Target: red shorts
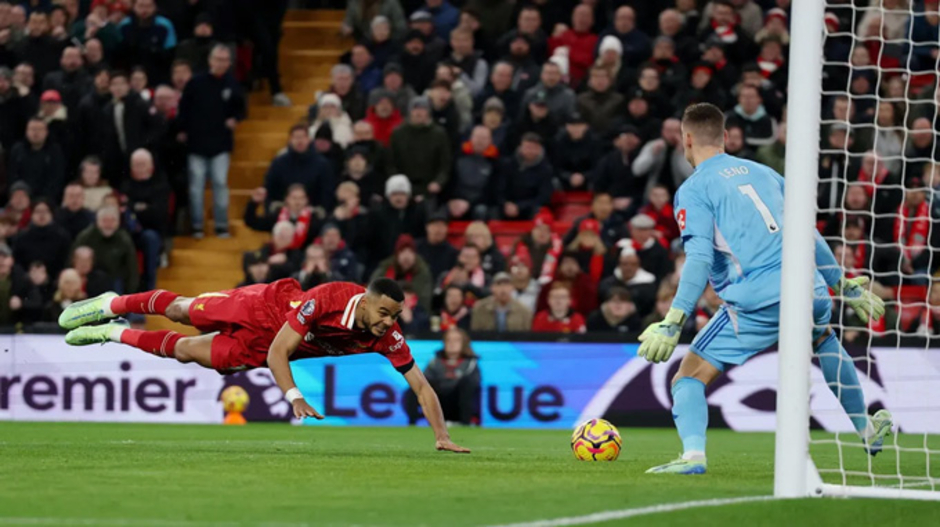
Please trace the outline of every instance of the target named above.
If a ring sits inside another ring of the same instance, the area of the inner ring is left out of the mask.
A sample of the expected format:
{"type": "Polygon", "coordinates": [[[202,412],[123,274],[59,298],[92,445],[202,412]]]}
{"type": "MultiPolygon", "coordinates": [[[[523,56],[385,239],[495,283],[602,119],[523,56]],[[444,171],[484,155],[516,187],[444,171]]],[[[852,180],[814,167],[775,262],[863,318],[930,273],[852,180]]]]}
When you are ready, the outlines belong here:
{"type": "Polygon", "coordinates": [[[212,341],[211,348],[211,364],[214,369],[222,373],[227,373],[261,367],[265,366],[269,347],[280,327],[279,321],[271,319],[271,314],[263,295],[266,283],[232,290],[204,294],[195,298],[189,309],[189,317],[192,325],[204,333],[217,332],[212,341]]]}

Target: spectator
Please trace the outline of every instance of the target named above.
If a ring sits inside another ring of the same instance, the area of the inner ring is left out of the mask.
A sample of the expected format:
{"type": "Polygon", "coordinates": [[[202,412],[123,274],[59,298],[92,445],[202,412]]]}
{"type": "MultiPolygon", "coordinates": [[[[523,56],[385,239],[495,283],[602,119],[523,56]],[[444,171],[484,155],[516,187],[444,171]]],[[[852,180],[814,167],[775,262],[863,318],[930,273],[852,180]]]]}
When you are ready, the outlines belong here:
{"type": "Polygon", "coordinates": [[[418,298],[418,304],[427,311],[431,308],[431,299],[434,281],[427,263],[417,254],[414,239],[410,234],[402,234],[396,241],[394,254],[381,262],[373,273],[370,281],[378,278],[385,277],[404,283],[410,284],[418,298]]]}
{"type": "Polygon", "coordinates": [[[49,131],[45,122],[37,116],[29,120],[26,130],[26,140],[15,145],[10,152],[9,159],[8,180],[14,183],[21,181],[29,186],[34,197],[44,197],[51,200],[58,200],[62,193],[65,181],[64,157],[60,146],[49,140],[49,131]]]}
{"type": "Polygon", "coordinates": [[[460,80],[470,89],[471,96],[475,97],[481,93],[486,85],[489,67],[481,52],[474,51],[474,37],[472,33],[466,30],[458,28],[450,32],[450,41],[451,53],[447,58],[445,62],[450,65],[457,67],[460,71],[460,80]]]}
{"type": "Polygon", "coordinates": [[[317,129],[316,134],[312,136],[313,149],[327,160],[329,163],[333,174],[338,174],[342,173],[345,157],[343,150],[333,139],[332,130],[327,126],[322,126],[317,129]]]}
{"type": "Polygon", "coordinates": [[[385,193],[386,201],[382,205],[371,210],[369,216],[369,235],[367,244],[369,266],[373,267],[393,252],[394,242],[402,234],[420,235],[424,221],[422,212],[412,198],[412,186],[407,176],[400,174],[390,177],[385,185],[385,193]]]}
{"type": "Polygon", "coordinates": [[[102,148],[92,153],[104,155],[105,168],[112,184],[119,185],[126,178],[129,166],[130,154],[140,148],[152,148],[157,135],[162,127],[156,112],[151,113],[149,105],[131,90],[127,75],[122,72],[116,71],[111,73],[110,90],[112,98],[104,107],[102,148]]]}
{"type": "Polygon", "coordinates": [[[521,303],[513,298],[514,289],[510,275],[505,272],[499,272],[494,276],[492,286],[492,295],[475,303],[473,309],[471,329],[475,331],[486,331],[499,333],[529,331],[532,324],[532,312],[521,303]]]}
{"type": "Polygon", "coordinates": [[[760,41],[760,52],[757,58],[757,63],[760,72],[764,80],[769,83],[771,87],[782,90],[786,89],[788,74],[788,65],[785,58],[783,45],[780,39],[774,36],[769,36],[760,41]]]}
{"type": "Polygon", "coordinates": [[[641,328],[641,318],[637,311],[637,307],[633,302],[629,293],[626,289],[615,287],[611,291],[600,307],[589,315],[586,322],[587,331],[594,333],[627,333],[637,331],[641,328]]]}
{"type": "Polygon", "coordinates": [[[776,120],[768,114],[762,102],[760,91],[752,86],[742,85],[738,94],[738,103],[733,109],[726,113],[727,127],[740,126],[744,132],[745,144],[754,148],[775,142],[777,124],[776,120]]]}
{"type": "Polygon", "coordinates": [[[933,69],[940,52],[940,17],[937,13],[937,1],[924,1],[924,10],[919,13],[915,12],[910,30],[910,38],[913,44],[911,51],[911,69],[923,71],[933,69]]]}
{"type": "Polygon", "coordinates": [[[494,242],[492,234],[486,224],[481,221],[474,221],[467,226],[465,233],[466,241],[479,249],[482,258],[481,265],[484,271],[491,276],[498,272],[504,271],[506,267],[505,258],[494,242]]]}
{"type": "Polygon", "coordinates": [[[662,85],[659,69],[653,63],[646,63],[639,69],[638,86],[639,90],[635,93],[640,94],[647,103],[649,107],[649,113],[658,120],[661,120],[672,116],[676,111],[671,105],[664,91],[666,91],[662,85]]]}
{"type": "Polygon", "coordinates": [[[10,327],[19,320],[19,312],[22,308],[24,298],[28,293],[28,278],[25,271],[15,262],[12,252],[8,246],[0,243],[0,327],[10,327]]]}
{"type": "Polygon", "coordinates": [[[96,74],[101,71],[109,69],[109,65],[105,58],[105,52],[101,40],[95,38],[87,40],[85,44],[84,57],[85,69],[92,74],[96,74]]]}
{"type": "Polygon", "coordinates": [[[326,283],[345,280],[345,277],[332,270],[329,258],[321,245],[311,244],[305,249],[305,258],[301,269],[291,276],[300,283],[302,290],[307,291],[315,287],[326,283]]]}
{"type": "Polygon", "coordinates": [[[613,79],[608,69],[599,66],[595,66],[590,69],[590,75],[588,79],[588,89],[577,96],[577,108],[592,130],[598,134],[603,135],[609,131],[616,116],[622,113],[625,101],[622,95],[613,89],[613,79]]]}
{"type": "Polygon", "coordinates": [[[542,311],[548,308],[548,300],[549,292],[558,284],[570,291],[569,302],[569,306],[582,315],[588,314],[597,307],[597,283],[593,281],[589,274],[582,271],[576,253],[565,252],[560,256],[558,265],[552,280],[542,288],[537,303],[537,311],[542,311]]]}
{"type": "Polygon", "coordinates": [[[932,246],[936,239],[936,232],[931,237],[931,223],[930,206],[927,201],[927,195],[919,177],[912,177],[908,181],[904,194],[904,201],[898,209],[895,218],[895,222],[893,242],[902,250],[904,258],[908,261],[913,268],[914,273],[921,275],[929,274],[933,251],[932,246]]]}
{"type": "Polygon", "coordinates": [[[664,120],[662,126],[661,137],[647,143],[639,152],[631,167],[634,174],[641,177],[645,177],[650,184],[660,183],[667,187],[672,194],[692,174],[693,170],[686,159],[682,142],[680,123],[678,119],[672,118],[664,120]]]}
{"type": "MultiPolygon", "coordinates": [[[[370,159],[370,147],[358,142],[347,150],[346,157],[345,170],[342,175],[342,182],[354,183],[359,191],[359,195],[368,208],[379,204],[383,201],[383,190],[381,181],[382,177],[377,173],[370,159]]],[[[384,156],[384,150],[377,150],[371,157],[381,162],[380,156],[384,156]]]]}
{"type": "MultiPolygon", "coordinates": [[[[758,7],[756,21],[749,21],[754,31],[750,33],[741,27],[731,0],[713,0],[709,5],[711,9],[706,10],[699,25],[698,41],[703,42],[711,40],[719,43],[726,48],[729,62],[740,64],[752,60],[756,54],[756,47],[751,36],[760,29],[760,11],[758,7]]],[[[751,3],[751,7],[756,7],[751,3]]]]}
{"type": "Polygon", "coordinates": [[[101,138],[107,128],[104,115],[104,111],[108,103],[113,99],[110,91],[111,75],[107,69],[103,69],[95,73],[92,82],[92,88],[88,90],[82,95],[75,111],[69,115],[74,119],[73,130],[82,130],[82,134],[73,134],[74,157],[80,159],[93,153],[100,156],[103,152],[100,146],[101,138]]]}
{"type": "Polygon", "coordinates": [[[11,243],[14,235],[17,229],[14,219],[7,215],[0,215],[0,243],[7,244],[11,243]]]}
{"type": "Polygon", "coordinates": [[[702,331],[709,321],[719,310],[723,304],[722,300],[715,291],[710,283],[705,289],[695,308],[694,315],[695,328],[696,332],[702,331]]]}
{"type": "Polygon", "coordinates": [[[340,98],[336,95],[331,93],[326,93],[321,96],[317,106],[318,110],[317,116],[310,128],[309,132],[310,136],[315,136],[318,129],[322,126],[328,126],[332,133],[333,140],[344,149],[351,143],[353,139],[352,122],[348,114],[343,110],[340,98]]]}
{"type": "Polygon", "coordinates": [[[606,193],[613,197],[613,204],[616,211],[626,216],[630,216],[629,211],[638,207],[643,195],[644,187],[643,181],[634,175],[632,167],[634,160],[634,153],[641,143],[638,131],[634,125],[620,125],[615,129],[616,133],[613,140],[613,149],[601,158],[595,167],[590,177],[595,193],[606,193]]]}
{"type": "Polygon", "coordinates": [[[371,98],[375,98],[375,103],[371,105],[366,112],[365,122],[371,126],[376,140],[384,147],[389,147],[393,131],[399,127],[403,121],[401,114],[395,106],[393,95],[382,88],[378,88],[372,92],[371,98]]]}
{"type": "Polygon", "coordinates": [[[320,237],[314,240],[314,243],[323,247],[330,261],[331,268],[348,280],[358,282],[363,274],[362,267],[358,261],[354,253],[343,238],[339,228],[336,224],[326,223],[321,231],[320,237]]]}
{"type": "Polygon", "coordinates": [[[922,314],[914,332],[920,336],[936,337],[940,335],[940,278],[934,277],[930,285],[927,301],[927,305],[922,314]]]}
{"type": "Polygon", "coordinates": [[[600,281],[604,268],[604,257],[607,252],[607,248],[600,236],[601,227],[599,222],[592,218],[586,218],[579,221],[575,238],[566,246],[566,250],[577,258],[582,270],[590,275],[592,281],[596,283],[600,281]]]}
{"type": "Polygon", "coordinates": [[[562,71],[555,62],[546,62],[542,67],[539,83],[528,90],[523,98],[523,105],[526,106],[537,98],[541,98],[543,93],[551,115],[556,121],[562,121],[575,110],[576,97],[572,89],[562,83],[562,71]]]}
{"type": "Polygon", "coordinates": [[[79,170],[79,180],[84,192],[84,208],[96,212],[101,206],[105,196],[113,194],[114,190],[101,177],[102,168],[100,160],[94,156],[89,156],[84,159],[80,165],[79,170]]]}
{"type": "Polygon", "coordinates": [[[48,73],[44,78],[42,91],[54,90],[61,95],[61,99],[69,111],[75,112],[83,95],[92,89],[92,79],[83,68],[83,61],[80,49],[70,45],[62,50],[59,70],[48,73]]]}
{"type": "MultiPolygon", "coordinates": [[[[109,11],[112,7],[104,2],[93,2],[90,11],[84,19],[74,21],[70,31],[72,38],[84,43],[87,49],[91,41],[97,41],[103,52],[111,57],[121,40],[121,35],[116,25],[110,20],[109,11]]],[[[119,7],[125,7],[121,3],[119,7]]]]}
{"type": "Polygon", "coordinates": [[[653,311],[657,292],[657,281],[655,275],[641,267],[641,261],[636,250],[629,246],[622,248],[619,253],[617,266],[614,270],[612,275],[601,281],[599,288],[599,296],[603,299],[609,299],[617,289],[622,289],[627,291],[641,318],[653,311]]]}
{"type": "Polygon", "coordinates": [[[416,242],[416,252],[428,265],[432,276],[437,277],[454,266],[457,260],[458,250],[447,240],[448,228],[448,223],[446,214],[436,214],[428,217],[425,227],[426,236],[416,242]]]}
{"type": "Polygon", "coordinates": [[[469,331],[472,317],[470,308],[465,304],[465,294],[462,287],[457,285],[449,285],[444,289],[442,306],[440,314],[440,330],[447,331],[454,327],[469,331]]]}
{"type": "Polygon", "coordinates": [[[178,99],[181,98],[186,86],[192,78],[193,74],[192,65],[186,61],[180,60],[175,60],[172,66],[171,81],[172,86],[176,93],[178,99]]]}
{"type": "Polygon", "coordinates": [[[468,243],[460,251],[457,263],[454,268],[439,277],[437,290],[443,290],[450,286],[455,285],[461,288],[465,296],[465,303],[470,307],[478,299],[488,296],[492,276],[485,272],[481,264],[482,260],[481,251],[475,246],[468,243]]]}
{"type": "Polygon", "coordinates": [[[93,251],[90,247],[84,246],[78,246],[72,252],[72,258],[71,265],[77,272],[81,280],[81,287],[87,297],[93,297],[114,289],[115,287],[114,281],[107,276],[102,270],[95,267],[95,256],[93,251]]]}
{"type": "Polygon", "coordinates": [[[273,159],[265,176],[264,187],[266,191],[266,202],[269,207],[272,202],[285,200],[288,188],[298,183],[305,188],[307,196],[315,196],[319,199],[311,205],[326,211],[332,209],[335,190],[335,182],[331,166],[322,156],[311,148],[307,127],[299,124],[291,127],[287,150],[273,159]]]}
{"type": "MultiPolygon", "coordinates": [[[[443,348],[437,352],[423,372],[425,376],[439,398],[444,418],[448,423],[458,423],[464,425],[478,424],[481,401],[481,377],[477,359],[470,345],[470,338],[466,332],[458,328],[451,328],[444,333],[443,348]]],[[[411,395],[406,395],[404,403],[409,417],[409,425],[415,425],[421,418],[417,397],[412,391],[411,395]]],[[[429,4],[433,3],[449,5],[445,0],[428,0],[429,4]]]]}
{"type": "Polygon", "coordinates": [[[85,207],[85,194],[84,189],[80,183],[76,182],[72,182],[65,187],[64,195],[61,206],[55,213],[55,223],[67,232],[70,240],[74,239],[83,230],[92,224],[95,220],[93,212],[85,207]]]}
{"type": "Polygon", "coordinates": [[[404,82],[418,93],[423,93],[435,76],[436,67],[435,56],[429,52],[424,36],[419,30],[410,30],[404,40],[402,53],[400,57],[404,82]]]}
{"type": "MultiPolygon", "coordinates": [[[[694,28],[688,27],[687,22],[691,17],[684,16],[676,9],[666,9],[659,14],[658,22],[659,38],[671,39],[677,62],[689,64],[700,57],[699,43],[694,36],[689,34],[694,28]]],[[[653,56],[655,62],[658,56],[654,42],[653,56]]]]}
{"type": "Polygon", "coordinates": [[[483,104],[481,124],[490,131],[493,144],[499,152],[509,149],[509,122],[505,119],[507,110],[501,101],[497,97],[492,97],[483,104]]]}
{"type": "Polygon", "coordinates": [[[53,208],[49,201],[44,199],[39,199],[34,202],[29,226],[13,238],[13,254],[16,261],[33,263],[38,261],[42,262],[48,272],[55,276],[64,268],[69,255],[71,241],[68,232],[53,222],[53,208]]]}
{"type": "MultiPolygon", "coordinates": [[[[457,111],[459,118],[458,130],[463,130],[467,128],[472,124],[473,110],[473,99],[469,89],[460,78],[460,71],[458,67],[442,63],[438,67],[435,73],[435,81],[441,81],[445,82],[449,85],[451,94],[450,98],[453,102],[454,106],[457,111]]],[[[441,107],[441,101],[438,101],[438,107],[441,107]]]]}
{"type": "Polygon", "coordinates": [[[117,54],[116,61],[127,67],[138,65],[144,66],[148,77],[159,83],[166,82],[173,50],[177,44],[176,32],[172,23],[166,18],[156,14],[156,0],[135,0],[132,13],[117,25],[123,40],[116,50],[117,54]]]}
{"type": "Polygon", "coordinates": [[[505,219],[532,219],[540,208],[548,204],[551,198],[553,173],[552,168],[546,159],[540,138],[534,134],[525,134],[515,156],[506,160],[501,170],[501,184],[496,197],[500,212],[505,219]]]}
{"type": "Polygon", "coordinates": [[[623,66],[627,68],[635,68],[651,57],[652,49],[650,37],[636,27],[636,13],[632,7],[626,5],[618,8],[614,14],[613,26],[605,30],[599,35],[599,39],[603,39],[608,35],[616,37],[621,44],[623,66]]]}
{"type": "Polygon", "coordinates": [[[888,170],[894,174],[900,174],[901,172],[905,133],[895,105],[889,101],[881,100],[876,108],[875,129],[875,135],[873,149],[888,170]]]}
{"type": "Polygon", "coordinates": [[[755,160],[769,167],[774,170],[779,174],[783,175],[785,171],[786,133],[786,123],[784,122],[778,125],[776,142],[759,147],[755,155],[755,160]]]}
{"type": "Polygon", "coordinates": [[[357,256],[364,261],[368,253],[363,246],[369,226],[368,209],[361,205],[359,188],[354,182],[346,181],[337,186],[336,195],[337,206],[333,211],[328,220],[338,226],[344,239],[351,241],[351,245],[357,249],[357,256]]]}
{"type": "Polygon", "coordinates": [[[32,262],[29,266],[26,293],[22,298],[22,305],[19,311],[20,321],[27,325],[39,322],[43,319],[47,305],[52,300],[53,289],[49,279],[49,274],[44,263],[38,260],[32,262]]]}
{"type": "Polygon", "coordinates": [[[678,90],[671,105],[675,108],[684,108],[692,104],[706,102],[713,104],[721,108],[725,107],[725,97],[723,88],[715,78],[715,66],[708,62],[700,61],[692,65],[692,73],[689,85],[678,90]]]}
{"type": "Polygon", "coordinates": [[[458,26],[460,17],[460,11],[447,0],[426,0],[424,5],[421,9],[429,13],[433,19],[433,25],[438,36],[445,40],[451,32],[458,26]]]}
{"type": "Polygon", "coordinates": [[[509,62],[501,61],[495,63],[490,73],[489,79],[482,91],[474,97],[474,115],[476,120],[480,119],[485,111],[485,107],[491,98],[495,98],[502,103],[503,112],[513,116],[519,115],[519,111],[521,98],[519,92],[513,89],[513,67],[509,62]]]}
{"type": "Polygon", "coordinates": [[[626,247],[632,247],[640,258],[642,267],[656,276],[657,282],[673,271],[674,266],[668,251],[656,236],[656,221],[651,217],[644,214],[638,214],[629,221],[630,238],[623,239],[617,242],[618,251],[622,251],[626,247]]]}
{"type": "Polygon", "coordinates": [[[122,193],[126,200],[126,206],[133,218],[132,224],[126,226],[143,255],[143,269],[142,284],[145,290],[156,289],[156,276],[164,239],[168,235],[170,190],[164,174],[155,174],[155,164],[152,154],[145,149],[138,149],[131,155],[131,178],[122,185],[122,193]]]}
{"type": "Polygon", "coordinates": [[[405,15],[398,0],[380,0],[376,2],[371,2],[367,0],[349,0],[346,4],[346,9],[340,32],[345,36],[354,36],[357,40],[370,36],[370,24],[375,16],[383,16],[389,21],[393,38],[398,38],[402,36],[406,29],[405,15]]]}
{"type": "Polygon", "coordinates": [[[557,27],[549,41],[549,53],[554,55],[557,49],[564,47],[568,49],[569,77],[569,85],[574,86],[579,86],[586,75],[593,62],[595,50],[598,43],[598,35],[592,30],[594,23],[594,16],[592,7],[585,5],[577,5],[571,13],[571,28],[565,28],[561,26],[557,27]]]}
{"type": "Polygon", "coordinates": [[[672,201],[668,188],[662,185],[655,185],[649,191],[647,204],[640,209],[637,213],[646,215],[654,219],[655,223],[655,231],[654,236],[659,237],[660,242],[668,246],[680,236],[679,227],[675,219],[672,201]]]}
{"type": "Polygon", "coordinates": [[[458,144],[462,129],[462,124],[460,114],[453,99],[451,84],[445,80],[434,80],[425,94],[430,102],[431,116],[432,121],[441,127],[447,134],[450,144],[454,146],[458,144]]]}
{"type": "Polygon", "coordinates": [[[557,121],[549,111],[546,94],[539,92],[523,109],[523,117],[512,126],[513,135],[509,142],[513,149],[517,148],[521,141],[521,137],[528,133],[534,133],[540,138],[543,144],[552,142],[559,131],[559,123],[565,120],[557,121]]]}
{"type": "Polygon", "coordinates": [[[23,139],[29,112],[28,100],[22,97],[12,84],[12,71],[4,66],[0,66],[0,146],[4,151],[8,151],[18,142],[23,139]]]}
{"type": "Polygon", "coordinates": [[[577,218],[572,224],[571,228],[566,234],[563,241],[567,246],[579,235],[581,222],[588,219],[592,219],[598,222],[600,238],[605,246],[609,247],[627,234],[622,218],[614,214],[614,204],[611,195],[602,191],[598,191],[592,196],[591,210],[587,215],[577,218]]]}
{"type": "Polygon", "coordinates": [[[749,147],[745,144],[744,133],[743,129],[737,124],[733,124],[726,129],[727,135],[725,141],[725,154],[732,155],[741,158],[750,160],[754,160],[756,155],[753,149],[749,147]]]}
{"type": "Polygon", "coordinates": [[[517,25],[499,38],[496,44],[498,53],[502,56],[509,54],[511,43],[517,38],[522,37],[526,39],[531,48],[531,55],[537,63],[544,61],[547,57],[547,36],[541,28],[542,20],[541,14],[536,6],[529,4],[524,4],[519,11],[517,18],[517,25]]]}
{"type": "Polygon", "coordinates": [[[59,146],[67,163],[72,150],[72,145],[73,141],[69,129],[69,121],[68,110],[63,104],[60,94],[54,90],[45,90],[40,97],[40,102],[39,111],[35,116],[44,121],[47,126],[49,140],[59,146]]]}
{"type": "Polygon", "coordinates": [[[38,88],[35,84],[35,68],[29,63],[24,62],[17,65],[14,70],[13,83],[19,94],[28,101],[30,110],[38,106],[38,88]]]}
{"type": "Polygon", "coordinates": [[[391,30],[389,21],[385,16],[378,15],[371,20],[370,25],[370,34],[369,38],[365,40],[367,46],[374,59],[374,65],[378,68],[383,69],[393,62],[397,62],[401,47],[400,43],[395,39],[391,39],[391,30]]]}
{"type": "Polygon", "coordinates": [[[513,298],[519,302],[528,309],[530,313],[534,313],[536,303],[541,287],[538,281],[532,277],[531,268],[531,260],[526,252],[514,254],[511,259],[509,269],[511,281],[513,298]]]}
{"type": "Polygon", "coordinates": [[[9,192],[10,196],[7,204],[4,208],[0,217],[9,217],[13,222],[13,229],[10,235],[15,234],[18,230],[26,228],[29,225],[31,213],[31,189],[26,183],[19,181],[13,183],[10,187],[9,192]]]}
{"type": "Polygon", "coordinates": [[[623,62],[623,51],[621,42],[615,36],[609,35],[601,40],[598,49],[598,56],[593,66],[603,68],[608,71],[609,76],[612,80],[612,85],[619,91],[624,91],[635,84],[636,80],[636,70],[624,67],[623,62]]]}
{"type": "Polygon", "coordinates": [[[398,63],[392,62],[385,65],[383,72],[383,78],[382,85],[372,90],[369,94],[368,102],[370,106],[374,105],[378,98],[383,95],[390,96],[399,112],[407,112],[412,99],[417,96],[416,91],[410,86],[405,84],[402,67],[398,63]]]}
{"type": "Polygon", "coordinates": [[[97,266],[107,275],[109,282],[113,284],[113,290],[120,293],[124,292],[131,293],[138,291],[139,275],[136,250],[129,234],[124,230],[120,228],[120,211],[113,207],[103,207],[96,213],[96,224],[89,227],[80,233],[74,243],[74,247],[87,246],[92,250],[95,256],[97,266]]]}
{"type": "Polygon", "coordinates": [[[228,237],[228,185],[227,180],[230,156],[233,146],[233,132],[239,121],[245,118],[245,99],[239,84],[229,72],[231,61],[231,50],[223,45],[216,45],[210,53],[208,73],[195,76],[187,84],[179,104],[179,119],[182,136],[188,147],[188,158],[190,190],[189,196],[194,236],[200,239],[203,235],[204,214],[203,207],[206,179],[210,180],[213,191],[213,214],[217,237],[228,237]]]}
{"type": "Polygon", "coordinates": [[[550,292],[546,296],[546,307],[536,314],[532,323],[532,332],[561,333],[583,333],[587,331],[584,318],[582,314],[572,309],[571,291],[562,283],[554,282],[545,289],[550,292]]]}
{"type": "Polygon", "coordinates": [[[539,213],[534,219],[532,231],[522,236],[514,249],[514,254],[527,254],[529,262],[531,274],[537,277],[539,282],[544,284],[552,280],[559,259],[564,247],[562,238],[553,232],[554,219],[549,212],[545,211],[539,213]]]}
{"type": "Polygon", "coordinates": [[[390,145],[390,171],[397,173],[404,173],[414,186],[414,194],[417,200],[436,198],[449,181],[451,168],[451,144],[446,132],[439,126],[431,122],[430,112],[431,108],[430,101],[425,97],[417,97],[412,101],[408,121],[400,126],[392,133],[390,145]],[[423,155],[413,155],[420,151],[423,155]]]}
{"type": "Polygon", "coordinates": [[[489,208],[494,205],[492,201],[493,191],[499,179],[499,150],[493,145],[491,131],[483,125],[474,127],[469,140],[463,144],[454,167],[454,178],[450,194],[451,198],[447,203],[447,210],[451,219],[486,219],[489,208]]]}
{"type": "Polygon", "coordinates": [[[375,62],[373,57],[367,46],[363,44],[356,44],[351,48],[350,63],[353,69],[356,84],[362,95],[366,95],[375,88],[381,85],[382,79],[382,70],[375,62]]]}
{"type": "Polygon", "coordinates": [[[44,79],[47,74],[55,70],[63,47],[60,41],[50,36],[50,26],[47,13],[39,11],[33,11],[29,16],[26,36],[17,43],[15,50],[17,56],[16,60],[21,63],[29,63],[34,69],[34,78],[44,79]]]}
{"type": "Polygon", "coordinates": [[[193,73],[200,74],[207,72],[209,56],[215,43],[213,36],[213,25],[211,16],[207,13],[202,13],[196,16],[194,26],[192,37],[184,40],[176,47],[175,54],[176,61],[182,60],[193,67],[193,73]]]}
{"type": "MultiPolygon", "coordinates": [[[[528,36],[523,34],[519,34],[512,38],[509,44],[509,54],[504,56],[502,60],[508,62],[513,68],[513,88],[519,92],[525,94],[527,90],[536,85],[539,79],[541,70],[540,63],[532,55],[537,51],[533,49],[533,40],[528,36]]],[[[517,115],[511,116],[515,119],[517,115]]]]}
{"type": "Polygon", "coordinates": [[[407,335],[412,335],[418,333],[425,333],[430,331],[430,317],[429,313],[425,308],[418,304],[418,297],[410,284],[406,283],[401,285],[404,293],[404,300],[401,313],[398,320],[403,333],[407,335]]]}
{"type": "Polygon", "coordinates": [[[600,156],[601,148],[600,142],[590,129],[586,118],[576,111],[568,117],[565,125],[554,138],[553,153],[553,163],[555,167],[557,178],[563,190],[587,190],[589,183],[587,177],[600,156]]]}
{"type": "MultiPolygon", "coordinates": [[[[349,65],[343,64],[336,64],[331,70],[331,83],[328,92],[336,95],[341,99],[342,103],[343,109],[350,117],[354,121],[364,118],[366,115],[366,98],[361,89],[356,86],[355,74],[353,70],[349,65]]],[[[320,97],[319,92],[316,96],[320,97]]]]}
{"type": "Polygon", "coordinates": [[[266,258],[262,255],[261,251],[253,251],[244,254],[243,264],[246,269],[246,275],[244,280],[235,287],[241,287],[258,284],[270,283],[270,267],[266,258]]]}
{"type": "Polygon", "coordinates": [[[62,312],[70,305],[86,299],[88,295],[83,291],[81,278],[76,270],[70,268],[62,271],[59,276],[57,287],[52,296],[51,300],[45,307],[44,319],[51,322],[57,321],[62,312]]]}

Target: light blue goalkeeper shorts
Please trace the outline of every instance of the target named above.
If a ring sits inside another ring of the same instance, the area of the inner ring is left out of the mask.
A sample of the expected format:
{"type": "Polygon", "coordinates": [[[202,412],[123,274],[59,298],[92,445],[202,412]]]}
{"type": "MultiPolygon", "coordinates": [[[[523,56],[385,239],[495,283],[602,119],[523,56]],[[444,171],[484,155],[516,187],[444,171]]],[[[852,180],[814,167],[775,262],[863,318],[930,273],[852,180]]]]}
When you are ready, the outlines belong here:
{"type": "MultiPolygon", "coordinates": [[[[779,338],[780,303],[777,303],[755,311],[738,311],[724,304],[697,335],[690,346],[692,351],[723,372],[728,365],[740,365],[756,354],[776,344],[779,338]]],[[[823,287],[817,287],[814,292],[813,315],[814,319],[813,340],[818,339],[824,332],[831,318],[832,302],[827,289],[823,287]]]]}

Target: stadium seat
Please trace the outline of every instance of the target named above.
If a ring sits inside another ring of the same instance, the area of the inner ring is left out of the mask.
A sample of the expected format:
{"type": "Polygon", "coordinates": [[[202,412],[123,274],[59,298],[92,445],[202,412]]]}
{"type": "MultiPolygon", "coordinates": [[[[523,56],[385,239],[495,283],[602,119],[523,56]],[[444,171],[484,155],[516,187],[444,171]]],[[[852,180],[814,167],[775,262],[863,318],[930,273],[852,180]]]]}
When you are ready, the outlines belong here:
{"type": "Polygon", "coordinates": [[[462,247],[464,244],[465,233],[467,226],[471,223],[468,221],[450,221],[448,225],[448,231],[447,238],[450,243],[456,247],[462,247]]]}
{"type": "Polygon", "coordinates": [[[489,221],[488,225],[494,238],[494,242],[502,253],[508,257],[511,253],[514,246],[520,237],[531,230],[533,225],[532,221],[495,221],[489,221]]]}
{"type": "Polygon", "coordinates": [[[590,212],[592,197],[592,193],[585,191],[572,191],[564,192],[558,191],[553,194],[551,202],[554,215],[557,221],[570,222],[590,212]]]}
{"type": "Polygon", "coordinates": [[[898,311],[899,327],[905,331],[914,331],[918,325],[917,321],[922,314],[925,307],[925,300],[928,294],[928,287],[924,285],[904,285],[895,289],[894,297],[898,303],[897,307],[898,311]]]}

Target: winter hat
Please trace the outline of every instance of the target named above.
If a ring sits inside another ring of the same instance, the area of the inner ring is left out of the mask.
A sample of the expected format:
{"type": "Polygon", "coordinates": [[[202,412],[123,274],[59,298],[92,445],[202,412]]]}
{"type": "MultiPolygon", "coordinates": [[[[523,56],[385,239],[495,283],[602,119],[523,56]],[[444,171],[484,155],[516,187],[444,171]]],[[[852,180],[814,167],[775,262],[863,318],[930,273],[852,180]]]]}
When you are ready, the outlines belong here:
{"type": "Polygon", "coordinates": [[[385,196],[388,197],[395,193],[404,193],[410,196],[412,193],[412,185],[408,177],[402,174],[391,176],[386,182],[385,189],[385,196]]]}
{"type": "Polygon", "coordinates": [[[599,47],[599,54],[605,53],[603,52],[610,50],[616,51],[618,55],[623,55],[623,47],[621,41],[616,37],[612,35],[608,35],[603,38],[599,47]]]}

